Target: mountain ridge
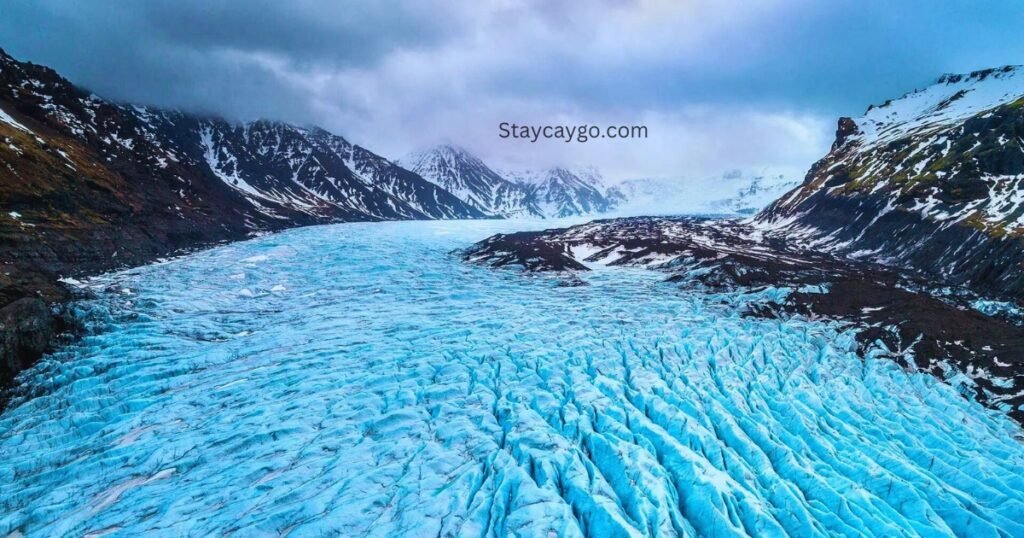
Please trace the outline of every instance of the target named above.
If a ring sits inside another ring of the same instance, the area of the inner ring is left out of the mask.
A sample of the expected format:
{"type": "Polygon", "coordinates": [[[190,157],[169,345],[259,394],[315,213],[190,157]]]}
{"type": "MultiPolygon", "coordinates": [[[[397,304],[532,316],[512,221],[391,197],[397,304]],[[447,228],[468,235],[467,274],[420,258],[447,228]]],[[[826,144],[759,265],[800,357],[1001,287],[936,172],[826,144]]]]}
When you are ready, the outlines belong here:
{"type": "Polygon", "coordinates": [[[0,48],[0,164],[5,170],[0,187],[0,266],[0,388],[45,351],[56,334],[72,329],[76,321],[59,311],[71,293],[59,280],[142,264],[181,252],[298,226],[357,221],[567,216],[607,210],[611,206],[592,185],[584,185],[585,196],[573,190],[524,185],[500,178],[480,161],[470,162],[496,185],[487,199],[455,195],[443,186],[322,128],[270,120],[232,121],[217,116],[109,101],[74,84],[49,67],[16,60],[0,48]],[[557,212],[536,202],[539,193],[548,197],[540,201],[557,206],[557,212]]]}
{"type": "Polygon", "coordinates": [[[442,144],[428,150],[411,154],[400,161],[425,178],[454,193],[461,199],[480,210],[504,217],[523,217],[554,218],[600,214],[611,211],[621,202],[605,185],[600,173],[595,168],[575,169],[558,166],[536,170],[499,170],[488,166],[483,160],[461,147],[451,144],[442,144]]]}
{"type": "Polygon", "coordinates": [[[575,169],[559,166],[536,170],[505,170],[500,173],[505,177],[527,189],[537,205],[542,208],[544,214],[550,217],[565,217],[606,213],[615,209],[620,200],[609,192],[600,173],[595,168],[575,169]]]}
{"type": "Polygon", "coordinates": [[[488,166],[480,159],[463,148],[450,144],[444,144],[425,151],[411,154],[400,161],[410,169],[430,181],[453,193],[468,204],[484,212],[504,217],[530,216],[543,218],[545,214],[536,204],[528,189],[503,177],[488,166]]]}

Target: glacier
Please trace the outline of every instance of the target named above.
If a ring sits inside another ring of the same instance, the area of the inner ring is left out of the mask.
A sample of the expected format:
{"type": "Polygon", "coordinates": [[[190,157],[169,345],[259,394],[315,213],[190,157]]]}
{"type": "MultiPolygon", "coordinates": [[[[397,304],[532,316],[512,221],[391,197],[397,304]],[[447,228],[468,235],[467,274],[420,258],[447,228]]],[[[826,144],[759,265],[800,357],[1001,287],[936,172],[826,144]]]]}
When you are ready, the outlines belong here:
{"type": "Polygon", "coordinates": [[[745,318],[742,305],[787,293],[786,289],[705,293],[664,282],[662,274],[637,268],[604,266],[573,276],[586,285],[565,286],[563,277],[531,276],[463,263],[450,252],[495,233],[518,230],[530,223],[438,221],[340,224],[291,230],[79,282],[94,293],[74,304],[90,331],[21,374],[19,390],[0,418],[0,532],[17,536],[168,536],[226,534],[266,536],[1024,536],[1024,438],[1019,426],[930,375],[903,370],[880,348],[858,356],[853,328],[824,320],[745,318]]]}

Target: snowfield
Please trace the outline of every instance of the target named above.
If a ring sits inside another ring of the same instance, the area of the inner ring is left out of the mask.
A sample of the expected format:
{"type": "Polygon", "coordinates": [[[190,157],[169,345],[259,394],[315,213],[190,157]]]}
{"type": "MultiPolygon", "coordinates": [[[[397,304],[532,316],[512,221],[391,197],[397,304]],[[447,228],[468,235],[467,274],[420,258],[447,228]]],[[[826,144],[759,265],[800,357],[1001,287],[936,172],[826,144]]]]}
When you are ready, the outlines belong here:
{"type": "Polygon", "coordinates": [[[692,213],[729,214],[739,213],[748,214],[761,209],[800,184],[801,171],[792,170],[756,169],[752,170],[733,170],[719,175],[686,177],[629,179],[614,185],[624,195],[625,201],[618,209],[617,214],[632,216],[673,215],[692,213]]]}
{"type": "Polygon", "coordinates": [[[1001,414],[985,409],[929,375],[908,373],[886,357],[858,357],[853,333],[829,322],[743,318],[739,305],[788,292],[775,288],[756,294],[709,294],[679,289],[654,271],[603,266],[577,276],[585,286],[560,286],[560,278],[532,277],[462,263],[450,250],[524,226],[523,221],[344,224],[294,230],[84,282],[98,293],[78,306],[98,330],[22,374],[24,391],[0,416],[0,532],[37,536],[93,535],[492,536],[1024,536],[1024,448],[1019,427],[1001,414]]]}

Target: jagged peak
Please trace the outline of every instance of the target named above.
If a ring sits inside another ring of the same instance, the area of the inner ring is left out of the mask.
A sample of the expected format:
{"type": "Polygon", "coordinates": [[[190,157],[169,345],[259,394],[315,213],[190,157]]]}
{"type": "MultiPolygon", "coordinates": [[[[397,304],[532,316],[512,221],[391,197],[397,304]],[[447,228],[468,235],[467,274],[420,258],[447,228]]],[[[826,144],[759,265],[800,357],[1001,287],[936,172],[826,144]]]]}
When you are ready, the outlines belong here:
{"type": "Polygon", "coordinates": [[[942,75],[936,83],[922,89],[915,90],[877,106],[870,106],[862,117],[853,119],[859,132],[848,139],[857,141],[864,147],[879,143],[886,143],[924,129],[940,128],[960,123],[971,117],[1024,97],[1024,67],[1007,65],[1002,67],[981,70],[962,75],[952,74],[942,75]]]}
{"type": "Polygon", "coordinates": [[[566,182],[564,181],[579,182],[587,186],[603,187],[603,178],[596,167],[572,168],[562,165],[557,165],[547,168],[519,170],[504,170],[500,172],[503,176],[508,177],[519,183],[538,184],[553,181],[566,182]]]}
{"type": "Polygon", "coordinates": [[[424,157],[434,156],[459,159],[469,161],[481,161],[475,155],[463,147],[459,145],[450,142],[446,142],[432,147],[424,151],[415,154],[424,157]]]}
{"type": "Polygon", "coordinates": [[[453,143],[447,142],[432,147],[426,150],[411,153],[400,161],[407,164],[414,170],[426,168],[432,163],[436,166],[455,168],[468,167],[483,170],[487,173],[497,175],[484,161],[466,149],[453,143]]]}
{"type": "Polygon", "coordinates": [[[461,146],[457,145],[453,143],[445,143],[437,145],[433,149],[433,151],[438,152],[445,153],[449,153],[462,156],[471,155],[471,153],[461,146]]]}
{"type": "Polygon", "coordinates": [[[11,62],[19,64],[31,66],[42,67],[52,70],[46,66],[39,64],[34,63],[30,61],[18,59],[15,55],[8,51],[6,48],[0,47],[0,59],[11,62]]]}
{"type": "Polygon", "coordinates": [[[309,124],[301,127],[303,131],[314,137],[319,137],[342,141],[349,143],[345,137],[335,132],[321,126],[313,124],[309,124]]]}
{"type": "Polygon", "coordinates": [[[559,166],[548,169],[547,174],[549,177],[556,178],[563,181],[569,181],[578,182],[591,187],[603,187],[603,179],[599,171],[594,167],[574,168],[570,168],[562,166],[559,166]]]}
{"type": "Polygon", "coordinates": [[[961,73],[946,73],[942,75],[937,79],[936,84],[951,84],[966,81],[982,81],[990,77],[994,77],[998,78],[1018,73],[1024,71],[1024,65],[1005,65],[1005,66],[976,70],[965,74],[961,73]]]}
{"type": "Polygon", "coordinates": [[[54,69],[48,66],[18,59],[9,54],[6,50],[0,48],[0,65],[4,65],[13,67],[21,71],[22,75],[39,83],[54,84],[58,86],[65,86],[82,94],[83,97],[89,97],[95,95],[89,90],[71,82],[54,69]]]}
{"type": "Polygon", "coordinates": [[[951,91],[950,97],[954,95],[959,91],[968,92],[971,86],[988,81],[997,80],[1004,83],[1016,84],[1024,88],[1024,77],[1018,77],[1024,70],[1024,65],[1007,65],[1003,66],[972,71],[968,73],[946,73],[937,78],[934,83],[928,86],[910,91],[894,99],[889,99],[878,105],[874,104],[869,105],[866,111],[865,116],[874,110],[889,107],[896,103],[908,100],[927,93],[939,93],[951,91]]]}

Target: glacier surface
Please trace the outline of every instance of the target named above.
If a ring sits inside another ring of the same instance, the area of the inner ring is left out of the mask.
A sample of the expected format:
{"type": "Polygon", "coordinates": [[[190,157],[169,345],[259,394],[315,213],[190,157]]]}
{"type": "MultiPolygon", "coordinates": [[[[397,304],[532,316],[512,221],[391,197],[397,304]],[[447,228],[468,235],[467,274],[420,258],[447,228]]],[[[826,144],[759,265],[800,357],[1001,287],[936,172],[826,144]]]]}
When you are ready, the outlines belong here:
{"type": "Polygon", "coordinates": [[[169,535],[312,536],[1024,536],[1024,450],[1019,426],[925,374],[905,372],[879,351],[860,358],[851,330],[823,321],[754,319],[741,316],[743,303],[786,290],[712,295],[679,289],[654,271],[606,266],[578,276],[586,286],[562,286],[559,277],[533,277],[461,263],[450,251],[523,222],[408,222],[323,226],[285,232],[87,281],[97,295],[76,305],[94,327],[88,337],[46,358],[21,376],[23,390],[0,417],[0,533],[33,536],[169,535]]]}

